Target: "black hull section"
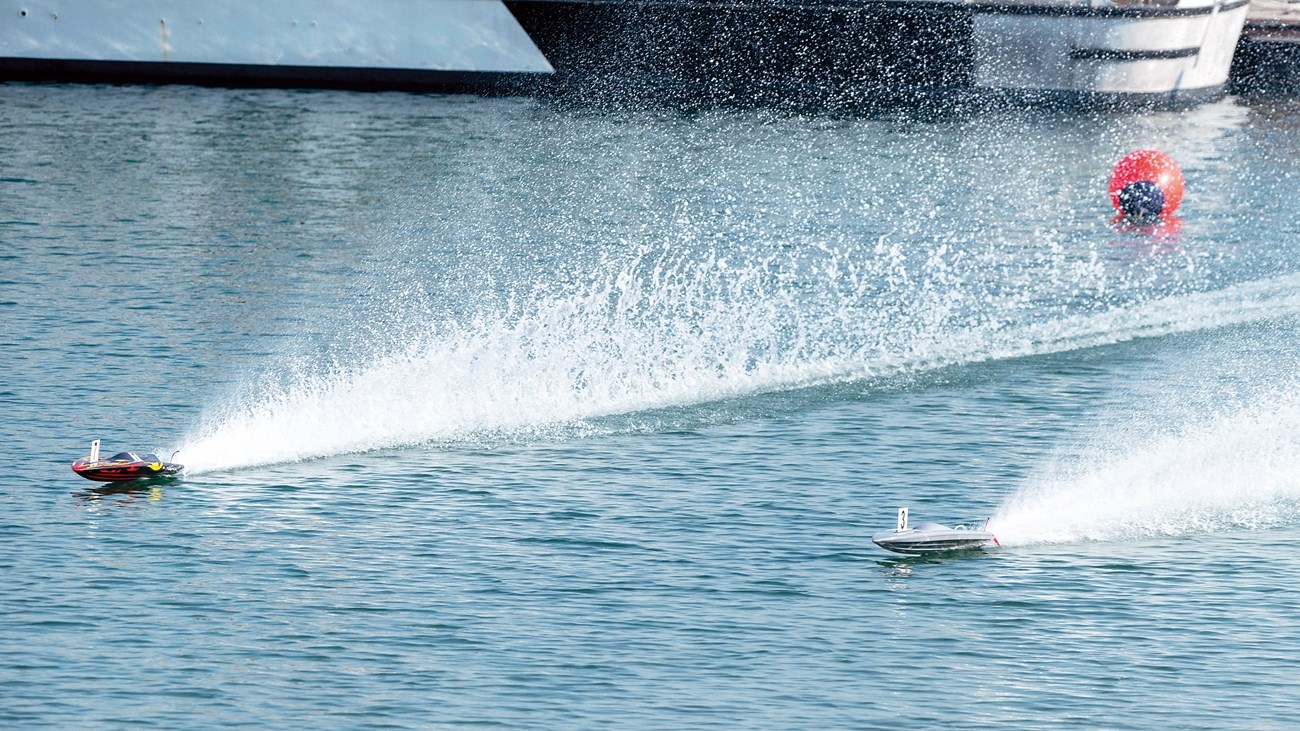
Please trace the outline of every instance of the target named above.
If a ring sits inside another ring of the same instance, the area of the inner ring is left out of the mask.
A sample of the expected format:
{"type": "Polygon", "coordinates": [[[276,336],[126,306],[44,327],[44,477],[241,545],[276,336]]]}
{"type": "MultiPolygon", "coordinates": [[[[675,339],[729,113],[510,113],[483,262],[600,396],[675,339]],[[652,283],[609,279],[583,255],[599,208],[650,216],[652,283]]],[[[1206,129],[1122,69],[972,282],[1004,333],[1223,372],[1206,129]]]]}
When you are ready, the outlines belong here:
{"type": "Polygon", "coordinates": [[[667,100],[777,104],[790,102],[855,106],[901,101],[940,90],[970,87],[974,76],[971,14],[940,6],[870,4],[842,6],[820,4],[788,5],[727,4],[686,1],[649,3],[576,0],[509,0],[505,3],[557,72],[539,84],[539,91],[618,101],[667,100]]]}
{"type": "Polygon", "coordinates": [[[281,66],[233,64],[0,58],[0,80],[47,82],[141,84],[184,84],[238,88],[296,88],[347,89],[369,91],[391,90],[421,92],[468,93],[491,95],[515,94],[535,87],[541,74],[308,66],[281,66]]]}
{"type": "Polygon", "coordinates": [[[897,544],[888,542],[880,542],[876,544],[882,548],[897,553],[909,555],[922,555],[977,551],[981,551],[988,545],[988,540],[954,540],[950,541],[917,542],[897,544]]]}
{"type": "Polygon", "coordinates": [[[1291,40],[1263,40],[1243,35],[1236,48],[1231,73],[1231,89],[1236,92],[1250,92],[1257,91],[1295,93],[1300,91],[1300,31],[1291,40]]]}

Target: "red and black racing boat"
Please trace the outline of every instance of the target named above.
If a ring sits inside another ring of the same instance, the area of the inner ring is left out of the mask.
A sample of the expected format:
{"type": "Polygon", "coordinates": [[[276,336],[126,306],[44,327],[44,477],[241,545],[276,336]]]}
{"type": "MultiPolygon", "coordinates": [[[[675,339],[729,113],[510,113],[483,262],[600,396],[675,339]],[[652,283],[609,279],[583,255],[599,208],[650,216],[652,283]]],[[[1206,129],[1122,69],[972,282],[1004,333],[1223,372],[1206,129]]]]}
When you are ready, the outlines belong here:
{"type": "Polygon", "coordinates": [[[184,465],[161,461],[156,455],[149,453],[121,452],[101,461],[99,457],[100,440],[94,440],[91,444],[91,454],[72,463],[72,471],[89,480],[104,482],[121,482],[144,479],[176,477],[184,471],[184,465]]]}

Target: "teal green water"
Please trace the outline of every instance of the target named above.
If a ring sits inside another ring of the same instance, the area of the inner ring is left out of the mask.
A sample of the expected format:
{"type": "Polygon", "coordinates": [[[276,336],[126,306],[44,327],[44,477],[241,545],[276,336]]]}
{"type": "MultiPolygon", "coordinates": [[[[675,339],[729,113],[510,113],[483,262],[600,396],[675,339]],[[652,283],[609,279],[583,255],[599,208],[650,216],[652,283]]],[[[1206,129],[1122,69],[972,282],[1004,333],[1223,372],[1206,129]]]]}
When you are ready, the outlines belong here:
{"type": "Polygon", "coordinates": [[[1297,722],[1300,542],[1300,101],[1236,96],[1186,112],[905,111],[841,118],[736,110],[610,112],[532,100],[403,95],[0,84],[0,442],[7,468],[0,490],[0,725],[9,728],[1293,728],[1297,722]],[[1178,224],[1155,232],[1114,229],[1104,189],[1113,162],[1134,147],[1160,147],[1182,163],[1189,187],[1178,224]],[[989,521],[1005,547],[975,556],[909,560],[870,544],[904,504],[918,521],[989,521]],[[102,491],[68,469],[96,437],[109,449],[153,449],[190,466],[184,482],[102,491]]]}

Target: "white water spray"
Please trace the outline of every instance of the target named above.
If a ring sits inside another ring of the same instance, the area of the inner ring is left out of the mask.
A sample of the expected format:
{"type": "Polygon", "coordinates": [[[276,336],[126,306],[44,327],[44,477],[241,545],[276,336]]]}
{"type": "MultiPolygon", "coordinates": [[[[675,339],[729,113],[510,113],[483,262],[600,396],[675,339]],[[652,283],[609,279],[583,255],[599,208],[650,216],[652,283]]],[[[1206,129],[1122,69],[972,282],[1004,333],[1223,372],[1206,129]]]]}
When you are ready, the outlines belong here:
{"type": "Polygon", "coordinates": [[[627,261],[602,263],[593,281],[549,288],[514,299],[502,310],[456,319],[393,323],[403,347],[338,362],[307,361],[286,366],[213,411],[180,449],[191,473],[487,435],[542,436],[593,418],[801,387],[918,372],[951,365],[1056,352],[1300,313],[1300,276],[1258,281],[1214,291],[1141,299],[1099,308],[1094,301],[1080,313],[1049,300],[1057,292],[1095,284],[1096,271],[1061,266],[1051,287],[1006,289],[981,275],[992,265],[960,254],[931,253],[918,265],[882,238],[871,258],[820,246],[813,260],[768,255],[737,264],[723,256],[642,251],[627,261]]]}
{"type": "Polygon", "coordinates": [[[1051,466],[1011,495],[989,522],[1004,545],[1128,540],[1152,536],[1201,534],[1293,524],[1300,519],[1300,393],[1278,391],[1224,414],[1156,433],[1133,430],[1126,434],[1127,442],[1099,446],[1065,464],[1051,466]]]}

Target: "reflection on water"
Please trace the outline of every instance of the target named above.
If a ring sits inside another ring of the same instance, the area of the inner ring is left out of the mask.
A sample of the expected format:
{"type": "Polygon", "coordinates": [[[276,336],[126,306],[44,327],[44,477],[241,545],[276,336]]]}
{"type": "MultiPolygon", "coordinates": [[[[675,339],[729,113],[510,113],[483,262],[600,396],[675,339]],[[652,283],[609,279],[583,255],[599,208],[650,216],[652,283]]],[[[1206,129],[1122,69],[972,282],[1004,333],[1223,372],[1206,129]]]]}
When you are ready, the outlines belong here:
{"type": "Polygon", "coordinates": [[[1181,253],[1182,232],[1183,226],[1181,217],[1171,216],[1152,221],[1136,221],[1121,214],[1111,218],[1111,228],[1120,237],[1111,241],[1111,246],[1118,250],[1126,250],[1138,255],[1166,256],[1181,253]]]}
{"type": "Polygon", "coordinates": [[[116,502],[127,504],[143,499],[157,501],[163,498],[163,488],[155,484],[116,484],[74,491],[72,494],[74,498],[92,504],[99,504],[106,498],[121,497],[127,499],[116,502]]]}

